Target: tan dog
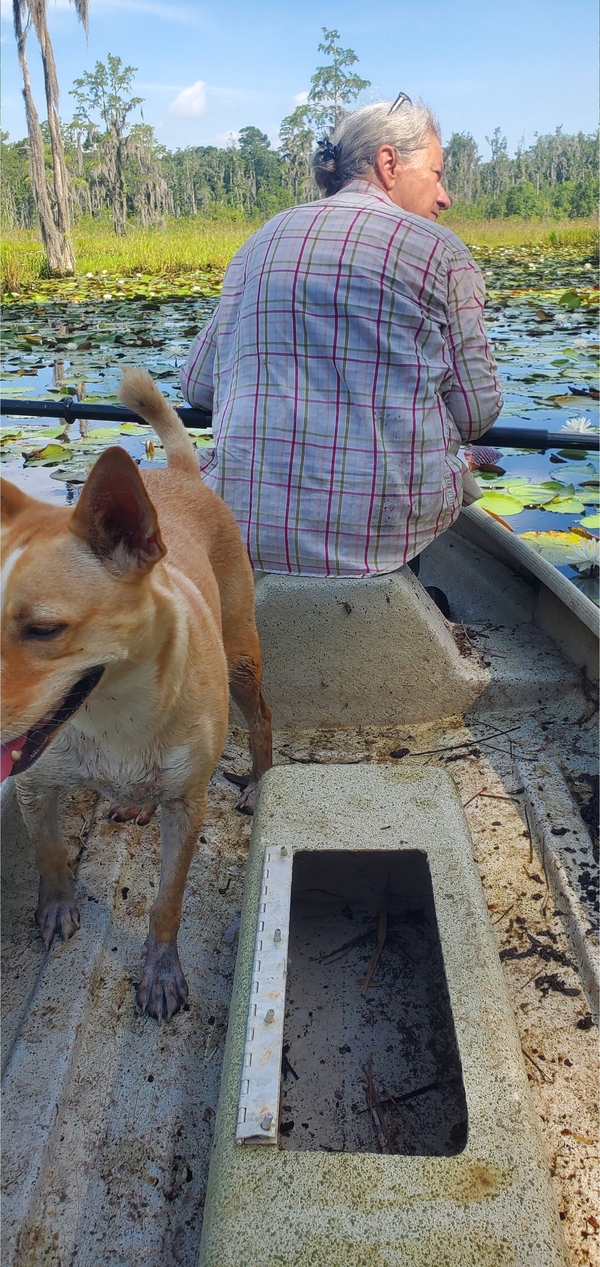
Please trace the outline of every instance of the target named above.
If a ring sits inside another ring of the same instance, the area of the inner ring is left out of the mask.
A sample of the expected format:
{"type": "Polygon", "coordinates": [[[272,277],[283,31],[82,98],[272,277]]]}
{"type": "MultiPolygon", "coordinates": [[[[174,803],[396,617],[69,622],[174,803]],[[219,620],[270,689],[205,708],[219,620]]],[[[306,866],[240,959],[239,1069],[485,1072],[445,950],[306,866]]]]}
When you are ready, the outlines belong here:
{"type": "Polygon", "coordinates": [[[2,618],[2,774],[12,769],[23,814],[35,847],[41,879],[36,919],[47,948],[58,931],[66,941],[80,925],[73,884],[58,826],[57,806],[60,787],[92,787],[114,799],[113,814],[146,821],[159,803],[162,863],[159,893],[151,909],[143,975],[136,996],[141,1009],[157,1017],[170,1017],[188,997],[178,955],[177,938],[186,877],[205,812],[207,786],[221,754],[227,728],[228,685],[249,726],[253,770],[241,807],[251,809],[254,785],[271,763],[271,715],[261,695],[262,664],[254,619],[254,590],[251,568],[234,519],[222,500],[202,483],[196,454],[184,427],[145,371],[125,370],[120,396],[123,403],[154,425],[166,448],[168,469],[141,473],[123,448],[110,448],[96,461],[74,510],[39,502],[2,480],[3,611],[2,618]]]}

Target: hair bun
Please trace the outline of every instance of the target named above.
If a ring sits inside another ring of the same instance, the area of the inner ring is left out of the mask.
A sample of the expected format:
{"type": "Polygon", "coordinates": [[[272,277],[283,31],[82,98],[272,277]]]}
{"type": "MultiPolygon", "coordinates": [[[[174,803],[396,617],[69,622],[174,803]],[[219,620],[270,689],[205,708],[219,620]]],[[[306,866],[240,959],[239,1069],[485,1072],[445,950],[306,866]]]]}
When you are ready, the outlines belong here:
{"type": "Polygon", "coordinates": [[[326,137],[317,142],[316,150],[313,160],[313,169],[316,181],[319,187],[328,196],[338,192],[342,184],[339,175],[340,145],[332,143],[330,139],[326,137]]]}
{"type": "Polygon", "coordinates": [[[324,138],[317,142],[318,158],[321,164],[330,162],[337,163],[339,156],[340,148],[338,144],[333,144],[329,138],[324,138]]]}

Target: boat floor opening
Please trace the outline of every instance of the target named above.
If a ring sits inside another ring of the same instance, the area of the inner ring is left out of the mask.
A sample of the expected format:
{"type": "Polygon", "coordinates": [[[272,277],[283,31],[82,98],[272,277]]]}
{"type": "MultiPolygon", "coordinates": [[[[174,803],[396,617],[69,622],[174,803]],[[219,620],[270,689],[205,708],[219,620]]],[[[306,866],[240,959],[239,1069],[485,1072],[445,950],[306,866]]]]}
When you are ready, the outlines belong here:
{"type": "Polygon", "coordinates": [[[467,1106],[436,918],[430,872],[424,852],[378,850],[355,852],[333,851],[295,853],[293,869],[281,1095],[282,1115],[279,1138],[282,1149],[443,1156],[458,1154],[466,1144],[468,1124],[467,1106]]]}

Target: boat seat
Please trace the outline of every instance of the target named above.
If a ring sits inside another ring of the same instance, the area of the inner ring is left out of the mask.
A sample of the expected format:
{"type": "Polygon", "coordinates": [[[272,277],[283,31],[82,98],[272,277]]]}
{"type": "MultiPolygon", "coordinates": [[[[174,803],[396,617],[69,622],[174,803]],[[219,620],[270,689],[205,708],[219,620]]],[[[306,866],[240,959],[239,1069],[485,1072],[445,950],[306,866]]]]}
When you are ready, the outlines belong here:
{"type": "Polygon", "coordinates": [[[387,726],[410,722],[427,722],[464,713],[484,690],[490,676],[466,640],[454,639],[453,629],[408,567],[392,573],[368,578],[263,575],[256,587],[256,617],[265,674],[265,696],[273,711],[273,723],[277,730],[299,730],[312,727],[387,726]]]}
{"type": "Polygon", "coordinates": [[[409,567],[396,572],[367,578],[319,578],[264,574],[256,584],[256,615],[264,662],[264,688],[276,729],[292,729],[427,722],[465,713],[485,689],[490,675],[465,638],[443,616],[409,567]]]}

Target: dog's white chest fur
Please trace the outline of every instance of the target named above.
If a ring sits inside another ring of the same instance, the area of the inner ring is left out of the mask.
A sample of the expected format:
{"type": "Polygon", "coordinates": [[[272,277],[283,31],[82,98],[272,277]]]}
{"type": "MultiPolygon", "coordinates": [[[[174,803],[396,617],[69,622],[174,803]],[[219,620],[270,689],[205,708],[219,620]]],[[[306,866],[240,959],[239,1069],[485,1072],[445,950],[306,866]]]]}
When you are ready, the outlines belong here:
{"type": "Polygon", "coordinates": [[[178,795],[188,779],[190,771],[189,746],[166,743],[158,715],[153,671],[146,666],[140,666],[121,681],[107,681],[87,702],[58,736],[35,766],[35,781],[47,783],[59,782],[67,786],[93,787],[111,799],[134,804],[139,801],[158,800],[178,795]]]}

